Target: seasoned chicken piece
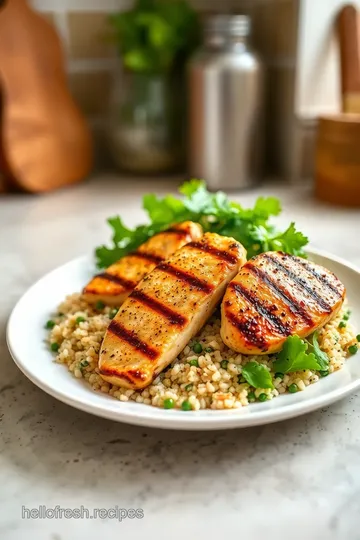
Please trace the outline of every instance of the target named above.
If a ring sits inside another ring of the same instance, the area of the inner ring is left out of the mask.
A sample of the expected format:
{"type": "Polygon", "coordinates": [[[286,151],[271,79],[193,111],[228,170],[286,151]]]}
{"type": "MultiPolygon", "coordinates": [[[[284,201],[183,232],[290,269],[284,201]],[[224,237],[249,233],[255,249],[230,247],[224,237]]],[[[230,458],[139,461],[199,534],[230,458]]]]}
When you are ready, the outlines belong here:
{"type": "Polygon", "coordinates": [[[200,238],[202,234],[202,229],[199,224],[188,221],[173,226],[165,231],[155,235],[143,244],[134,252],[124,257],[106,269],[106,271],[94,277],[84,289],[83,294],[87,301],[92,302],[102,301],[108,305],[120,306],[126,298],[146,274],[148,274],[157,265],[165,260],[177,250],[187,243],[200,238]]]}
{"type": "Polygon", "coordinates": [[[239,268],[246,260],[246,252],[242,245],[232,239],[207,232],[200,240],[187,244],[145,277],[126,300],[116,316],[110,323],[102,344],[99,361],[99,373],[106,381],[126,388],[139,389],[146,387],[169,364],[174,360],[189,341],[205,323],[221,299],[227,284],[236,274],[239,268]]]}
{"type": "Polygon", "coordinates": [[[268,252],[257,256],[246,263],[228,287],[222,303],[221,338],[230,348],[237,352],[252,355],[273,353],[279,351],[289,335],[307,336],[327,323],[341,308],[345,295],[345,289],[343,285],[332,272],[316,264],[301,258],[280,252],[268,252]]]}

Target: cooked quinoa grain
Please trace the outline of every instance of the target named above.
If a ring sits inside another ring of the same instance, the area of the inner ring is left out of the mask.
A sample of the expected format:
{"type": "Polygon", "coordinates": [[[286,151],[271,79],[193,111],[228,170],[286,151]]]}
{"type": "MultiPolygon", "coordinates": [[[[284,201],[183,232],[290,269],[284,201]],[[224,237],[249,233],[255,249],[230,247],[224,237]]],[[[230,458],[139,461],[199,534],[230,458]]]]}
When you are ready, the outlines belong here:
{"type": "MultiPolygon", "coordinates": [[[[81,294],[72,294],[58,307],[58,315],[53,317],[48,339],[50,347],[56,354],[56,361],[66,365],[71,373],[77,378],[86,380],[93,389],[110,395],[123,402],[131,400],[136,402],[163,408],[175,408],[185,411],[204,409],[236,409],[257,401],[267,401],[287,392],[302,391],[309,385],[317,381],[326,374],[308,370],[285,374],[272,372],[272,359],[271,355],[251,356],[239,354],[226,347],[220,336],[220,318],[217,313],[211,318],[201,331],[184,349],[177,359],[156,378],[150,386],[138,391],[118,387],[104,381],[98,373],[98,359],[100,347],[106,330],[114,314],[114,308],[98,304],[94,307],[88,304],[81,294]],[[242,366],[251,361],[261,362],[272,375],[274,389],[253,388],[241,376],[242,366]]],[[[319,331],[319,345],[329,358],[329,373],[339,370],[350,355],[350,351],[359,346],[355,330],[348,321],[345,326],[340,324],[349,311],[344,307],[335,318],[319,331]]]]}

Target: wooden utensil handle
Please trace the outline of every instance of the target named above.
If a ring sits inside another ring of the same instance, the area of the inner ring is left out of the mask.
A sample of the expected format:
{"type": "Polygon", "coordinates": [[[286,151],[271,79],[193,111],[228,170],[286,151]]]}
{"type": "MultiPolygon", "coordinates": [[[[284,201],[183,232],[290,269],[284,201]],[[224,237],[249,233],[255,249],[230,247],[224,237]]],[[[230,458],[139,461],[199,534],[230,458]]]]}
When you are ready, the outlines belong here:
{"type": "Polygon", "coordinates": [[[343,108],[345,112],[354,112],[349,109],[348,102],[352,100],[356,94],[360,94],[360,51],[359,42],[360,38],[359,31],[359,27],[358,12],[355,6],[351,5],[346,5],[340,11],[338,17],[338,30],[340,49],[341,73],[341,84],[343,100],[343,108]]]}

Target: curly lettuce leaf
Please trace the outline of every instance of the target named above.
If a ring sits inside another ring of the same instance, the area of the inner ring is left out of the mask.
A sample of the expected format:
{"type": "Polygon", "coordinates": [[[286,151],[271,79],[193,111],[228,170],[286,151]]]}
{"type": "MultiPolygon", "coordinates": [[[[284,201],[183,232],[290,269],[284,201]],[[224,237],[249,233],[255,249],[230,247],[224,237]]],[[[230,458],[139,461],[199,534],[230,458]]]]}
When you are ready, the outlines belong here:
{"type": "Polygon", "coordinates": [[[309,241],[302,233],[296,230],[293,223],[283,232],[277,231],[270,220],[281,212],[281,206],[279,200],[273,197],[259,197],[252,208],[244,209],[240,204],[231,201],[225,193],[220,191],[213,193],[207,190],[205,181],[193,179],[183,184],[179,189],[181,199],[170,195],[160,198],[151,193],[143,196],[143,207],[149,217],[149,224],[130,229],[124,224],[119,216],[111,217],[108,222],[113,231],[111,246],[101,246],[96,249],[97,264],[101,268],[107,267],[132,250],[136,249],[150,237],[174,224],[187,220],[191,220],[200,223],[205,231],[214,232],[227,236],[233,237],[244,245],[247,250],[249,258],[265,251],[274,250],[280,250],[300,256],[305,256],[303,248],[309,241]]]}

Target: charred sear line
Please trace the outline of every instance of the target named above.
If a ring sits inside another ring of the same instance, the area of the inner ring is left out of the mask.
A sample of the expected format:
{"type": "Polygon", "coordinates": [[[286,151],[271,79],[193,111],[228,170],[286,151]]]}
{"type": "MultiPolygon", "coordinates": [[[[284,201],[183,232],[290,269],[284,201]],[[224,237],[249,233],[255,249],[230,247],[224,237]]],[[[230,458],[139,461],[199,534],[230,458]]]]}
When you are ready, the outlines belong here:
{"type": "Polygon", "coordinates": [[[302,260],[300,261],[295,257],[292,255],[290,255],[290,258],[300,264],[314,277],[324,285],[327,287],[340,298],[342,296],[342,294],[337,287],[330,282],[327,278],[323,276],[314,269],[306,260],[302,260]]]}
{"type": "Polygon", "coordinates": [[[183,281],[187,283],[192,287],[198,290],[209,294],[213,291],[214,287],[210,284],[204,281],[199,279],[188,273],[173,267],[168,263],[161,263],[157,268],[157,269],[174,276],[178,279],[183,281]]]}
{"type": "Polygon", "coordinates": [[[313,325],[313,321],[310,315],[301,307],[293,296],[284,288],[278,283],[270,278],[267,273],[250,263],[245,266],[251,272],[260,280],[280,298],[289,308],[292,313],[297,316],[303,319],[307,324],[311,326],[313,325]]]}
{"type": "Polygon", "coordinates": [[[132,289],[136,287],[136,283],[133,282],[119,276],[105,272],[100,274],[94,277],[100,278],[103,280],[115,283],[116,284],[120,285],[126,289],[132,289]]]}
{"type": "Polygon", "coordinates": [[[254,346],[263,351],[266,351],[268,348],[268,344],[265,338],[259,332],[259,327],[257,323],[254,319],[240,319],[234,314],[228,311],[227,316],[231,323],[244,337],[246,342],[254,346]]]}
{"type": "Polygon", "coordinates": [[[156,264],[156,265],[160,263],[164,260],[163,258],[153,254],[147,252],[139,251],[129,253],[130,257],[131,256],[142,259],[148,262],[150,262],[156,264]]]}
{"type": "Polygon", "coordinates": [[[242,296],[248,303],[252,305],[257,312],[262,317],[275,328],[278,333],[284,336],[290,335],[291,331],[288,325],[283,324],[283,322],[266,306],[264,302],[260,301],[258,297],[249,290],[244,287],[239,283],[232,282],[230,285],[236,293],[242,296]]]}
{"type": "Polygon", "coordinates": [[[181,229],[174,226],[163,231],[163,234],[170,233],[175,233],[181,236],[185,237],[190,235],[190,231],[188,230],[181,229]]]}
{"type": "Polygon", "coordinates": [[[133,298],[137,300],[141,303],[148,307],[152,310],[158,313],[168,320],[170,324],[182,326],[187,322],[187,319],[173,310],[169,308],[162,303],[152,298],[146,294],[139,290],[136,289],[131,293],[130,298],[133,298]]]}
{"type": "Polygon", "coordinates": [[[326,313],[331,313],[332,309],[330,305],[315,291],[312,288],[304,279],[297,275],[292,271],[271,255],[265,253],[264,257],[270,262],[278,269],[284,273],[298,285],[302,287],[317,303],[326,313]]]}
{"type": "Polygon", "coordinates": [[[232,264],[236,264],[238,260],[235,256],[228,252],[223,250],[218,249],[205,243],[199,242],[192,242],[188,244],[187,243],[187,247],[194,248],[204,252],[212,255],[220,259],[232,264]]]}
{"type": "Polygon", "coordinates": [[[155,349],[151,347],[146,343],[140,340],[136,334],[132,331],[130,331],[125,328],[117,321],[113,319],[108,327],[108,331],[129,344],[144,355],[153,360],[159,356],[159,352],[155,349]]]}
{"type": "Polygon", "coordinates": [[[114,376],[118,378],[121,378],[127,381],[131,384],[134,384],[134,380],[128,375],[128,373],[116,370],[117,369],[103,367],[99,369],[99,373],[106,376],[114,376]]]}

